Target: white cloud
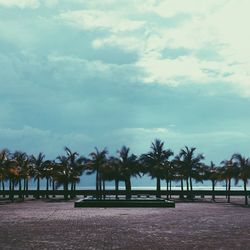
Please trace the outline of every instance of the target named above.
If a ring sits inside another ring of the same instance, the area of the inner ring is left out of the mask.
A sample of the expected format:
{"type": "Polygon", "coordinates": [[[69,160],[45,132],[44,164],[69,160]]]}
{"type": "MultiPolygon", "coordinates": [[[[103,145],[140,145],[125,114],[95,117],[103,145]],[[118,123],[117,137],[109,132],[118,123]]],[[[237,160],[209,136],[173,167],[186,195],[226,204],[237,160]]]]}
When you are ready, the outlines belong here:
{"type": "Polygon", "coordinates": [[[44,3],[46,7],[51,8],[56,6],[57,4],[58,6],[59,1],[57,0],[45,0],[44,3]]]}
{"type": "Polygon", "coordinates": [[[58,18],[77,26],[80,28],[88,30],[95,29],[107,29],[113,32],[117,32],[132,31],[141,28],[144,24],[144,22],[140,21],[136,21],[121,17],[117,12],[108,11],[90,10],[84,10],[80,11],[69,11],[61,13],[58,17],[58,18]]]}
{"type": "Polygon", "coordinates": [[[108,46],[113,45],[111,46],[116,46],[120,48],[125,51],[129,51],[136,52],[140,50],[141,48],[141,40],[135,36],[121,35],[114,34],[110,36],[105,38],[99,38],[95,39],[92,43],[93,48],[98,49],[102,47],[108,46]]]}
{"type": "MultiPolygon", "coordinates": [[[[89,79],[93,77],[96,79],[108,80],[108,82],[113,81],[114,76],[119,76],[119,78],[126,82],[129,82],[134,80],[135,75],[134,71],[135,71],[133,66],[129,64],[118,64],[106,63],[102,61],[98,60],[88,60],[76,57],[65,56],[55,55],[49,55],[48,58],[49,63],[53,66],[54,65],[56,69],[54,77],[59,80],[62,74],[64,78],[68,75],[71,80],[72,78],[76,79],[80,79],[79,84],[83,84],[83,79],[89,79]]],[[[78,84],[75,81],[74,84],[78,84]]]]}
{"type": "Polygon", "coordinates": [[[199,60],[193,57],[181,57],[173,60],[169,59],[163,59],[147,56],[145,58],[141,58],[136,64],[139,68],[143,69],[146,74],[143,78],[143,81],[149,83],[155,82],[175,86],[183,84],[183,80],[187,79],[195,81],[203,82],[207,80],[207,76],[202,70],[199,60]]]}
{"type": "Polygon", "coordinates": [[[94,71],[93,70],[96,72],[101,72],[99,73],[107,72],[109,69],[109,65],[97,60],[88,61],[90,60],[88,60],[75,57],[55,55],[49,55],[48,57],[48,61],[54,63],[64,63],[67,65],[69,65],[69,63],[76,65],[76,64],[81,67],[85,68],[85,73],[90,72],[90,73],[94,71]]]}
{"type": "MultiPolygon", "coordinates": [[[[173,86],[179,86],[185,83],[207,84],[214,83],[227,83],[242,96],[250,96],[250,30],[247,26],[250,21],[248,11],[250,7],[250,1],[246,0],[209,0],[191,0],[187,1],[179,0],[173,1],[169,0],[159,1],[154,0],[120,1],[109,0],[101,2],[96,0],[90,1],[76,0],[78,7],[82,5],[81,10],[60,9],[61,2],[57,0],[46,0],[42,1],[34,0],[0,0],[0,5],[11,7],[11,6],[37,8],[40,3],[48,7],[58,6],[60,15],[55,16],[57,20],[81,29],[85,32],[91,31],[92,47],[97,50],[109,46],[118,48],[130,53],[136,53],[138,60],[133,66],[138,75],[133,77],[147,83],[158,83],[173,86]],[[179,55],[172,59],[167,50],[182,48],[191,51],[186,55],[179,55]],[[205,54],[214,54],[215,56],[206,56],[205,54]]],[[[18,41],[20,48],[25,44],[38,43],[32,33],[23,28],[12,27],[11,22],[3,23],[8,25],[1,25],[2,36],[8,40],[18,41]],[[11,29],[5,28],[11,25],[11,29]]],[[[96,67],[98,71],[108,72],[118,68],[96,60],[97,61],[88,64],[92,68],[96,67]]]]}
{"type": "Polygon", "coordinates": [[[193,82],[199,84],[221,82],[230,84],[242,96],[250,96],[250,49],[249,45],[250,37],[250,32],[247,25],[250,22],[248,12],[250,6],[250,2],[247,0],[238,1],[234,0],[229,1],[221,0],[201,1],[191,0],[187,2],[179,0],[175,1],[160,1],[148,0],[142,5],[140,1],[136,2],[130,1],[126,1],[126,9],[124,3],[108,12],[102,10],[98,10],[98,7],[94,10],[67,12],[61,14],[61,18],[75,23],[87,29],[109,29],[110,32],[104,37],[100,36],[95,38],[92,43],[93,48],[98,49],[107,46],[112,46],[119,47],[125,51],[136,52],[139,56],[139,60],[134,64],[145,74],[138,77],[146,83],[158,83],[175,86],[188,82],[193,82]],[[176,58],[166,58],[168,55],[168,48],[173,49],[183,48],[191,51],[190,55],[181,55],[176,58]],[[164,20],[174,20],[178,15],[189,16],[184,21],[172,26],[164,23],[164,20]],[[162,22],[147,18],[146,13],[153,13],[162,17],[162,22]],[[205,56],[199,56],[200,51],[206,53],[212,53],[217,56],[209,58],[205,56]],[[139,30],[131,34],[132,30],[139,30]],[[206,52],[208,47],[210,51],[206,52]]]}
{"type": "Polygon", "coordinates": [[[40,4],[41,3],[37,0],[0,0],[0,6],[3,5],[1,6],[10,7],[18,7],[22,9],[27,8],[38,8],[40,4]]]}
{"type": "Polygon", "coordinates": [[[225,0],[199,0],[201,1],[193,0],[186,1],[180,0],[174,0],[176,1],[168,0],[160,1],[152,0],[148,0],[145,5],[140,6],[142,7],[137,9],[142,12],[152,12],[162,17],[166,17],[169,18],[175,16],[179,14],[206,14],[211,12],[214,8],[218,7],[222,4],[225,3],[225,0]]]}

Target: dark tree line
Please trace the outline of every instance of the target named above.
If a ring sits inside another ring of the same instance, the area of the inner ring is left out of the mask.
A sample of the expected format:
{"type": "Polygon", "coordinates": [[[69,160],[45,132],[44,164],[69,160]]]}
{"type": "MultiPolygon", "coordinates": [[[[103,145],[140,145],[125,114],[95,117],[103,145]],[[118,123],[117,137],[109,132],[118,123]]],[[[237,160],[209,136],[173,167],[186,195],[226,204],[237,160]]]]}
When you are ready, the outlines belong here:
{"type": "MultiPolygon", "coordinates": [[[[72,196],[84,172],[88,175],[95,174],[96,178],[96,192],[105,191],[105,183],[108,181],[114,181],[115,185],[115,189],[118,193],[119,186],[119,182],[125,182],[126,195],[129,199],[131,196],[131,177],[147,175],[156,180],[156,184],[157,196],[160,197],[161,185],[162,180],[166,181],[167,191],[171,189],[172,181],[180,181],[181,190],[184,191],[184,185],[188,194],[188,198],[193,198],[193,181],[202,182],[206,180],[211,180],[212,190],[215,191],[216,183],[222,181],[226,182],[226,190],[230,192],[233,179],[237,185],[239,180],[243,180],[245,195],[245,204],[248,204],[247,191],[247,184],[250,177],[250,160],[240,154],[234,154],[228,159],[221,162],[220,166],[216,166],[212,161],[210,165],[203,164],[204,156],[196,153],[196,148],[183,147],[178,154],[174,155],[173,151],[164,147],[164,142],[158,139],[151,143],[149,152],[138,156],[130,152],[129,148],[124,146],[117,152],[117,156],[109,156],[107,149],[99,150],[97,148],[86,157],[80,155],[76,152],[72,152],[69,148],[65,147],[65,154],[59,156],[53,160],[46,160],[44,154],[40,153],[36,156],[17,151],[13,153],[6,149],[0,151],[0,176],[1,190],[8,190],[12,191],[16,188],[21,191],[25,191],[29,190],[29,180],[33,179],[36,183],[36,190],[40,191],[40,183],[42,179],[46,181],[46,190],[55,190],[61,186],[65,192],[65,198],[68,198],[68,190],[72,196]]],[[[230,195],[227,195],[228,201],[230,203],[230,195]]],[[[39,198],[39,192],[37,192],[37,198],[39,198]]],[[[215,199],[214,192],[212,198],[215,199]]]]}

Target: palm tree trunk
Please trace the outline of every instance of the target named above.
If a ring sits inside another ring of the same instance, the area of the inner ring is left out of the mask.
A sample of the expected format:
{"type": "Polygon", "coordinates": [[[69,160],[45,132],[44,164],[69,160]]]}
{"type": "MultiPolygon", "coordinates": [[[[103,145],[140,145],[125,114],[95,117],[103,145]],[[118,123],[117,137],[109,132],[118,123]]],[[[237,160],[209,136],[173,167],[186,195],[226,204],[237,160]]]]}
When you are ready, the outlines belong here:
{"type": "Polygon", "coordinates": [[[74,197],[73,190],[73,188],[74,184],[73,179],[70,184],[70,198],[73,198],[74,197]]]}
{"type": "MultiPolygon", "coordinates": [[[[25,182],[26,187],[26,191],[30,190],[29,189],[29,185],[28,187],[29,184],[29,181],[27,177],[25,181],[26,183],[25,182]]],[[[26,193],[26,197],[28,197],[28,193],[26,193]]]]}
{"type": "Polygon", "coordinates": [[[231,178],[229,178],[228,183],[228,198],[227,202],[230,203],[230,196],[231,182],[231,178]]]}
{"type": "Polygon", "coordinates": [[[99,184],[99,173],[97,169],[96,174],[96,198],[98,198],[99,184]]]}
{"type": "Polygon", "coordinates": [[[102,177],[99,173],[99,190],[102,191],[102,177]]]}
{"type": "Polygon", "coordinates": [[[40,179],[38,176],[37,181],[37,193],[36,198],[39,199],[40,197],[40,193],[39,195],[40,191],[40,179]]]}
{"type": "Polygon", "coordinates": [[[49,198],[48,192],[49,190],[49,179],[50,178],[46,177],[46,198],[49,198]]]}
{"type": "Polygon", "coordinates": [[[12,179],[11,180],[11,189],[10,187],[11,193],[11,200],[14,201],[14,192],[15,186],[15,182],[14,178],[12,179]]]}
{"type": "Polygon", "coordinates": [[[100,172],[99,174],[99,179],[98,183],[99,187],[99,197],[102,198],[102,178],[100,172]]]}
{"type": "Polygon", "coordinates": [[[190,176],[189,180],[190,178],[190,191],[192,195],[193,188],[192,181],[192,177],[190,176]]]}
{"type": "Polygon", "coordinates": [[[184,190],[183,185],[183,177],[181,177],[181,193],[180,198],[183,199],[184,198],[183,191],[184,190]]]}
{"type": "Polygon", "coordinates": [[[156,182],[157,189],[157,193],[156,197],[159,198],[161,197],[160,191],[161,189],[161,185],[160,180],[161,182],[160,177],[155,178],[157,179],[157,184],[156,182]]]}
{"type": "Polygon", "coordinates": [[[53,193],[53,197],[55,197],[55,181],[53,177],[52,185],[53,193]]]}
{"type": "Polygon", "coordinates": [[[190,195],[189,195],[192,200],[193,198],[193,187],[192,182],[192,178],[191,174],[189,178],[190,180],[190,195]]]}
{"type": "Polygon", "coordinates": [[[171,193],[172,185],[171,178],[169,184],[170,195],[169,196],[171,200],[171,193]]]}
{"type": "MultiPolygon", "coordinates": [[[[228,191],[228,180],[227,179],[225,180],[226,184],[226,191],[228,191]]],[[[228,196],[228,194],[226,194],[226,199],[228,196]]]]}
{"type": "Polygon", "coordinates": [[[215,198],[215,182],[216,181],[212,180],[212,199],[214,202],[215,198]]]}
{"type": "MultiPolygon", "coordinates": [[[[5,187],[4,180],[2,180],[2,190],[5,191],[5,187]]],[[[3,198],[5,198],[5,194],[3,194],[3,198]]]]}
{"type": "Polygon", "coordinates": [[[248,205],[248,201],[247,190],[247,180],[244,180],[244,185],[245,199],[245,205],[248,205]]]}
{"type": "Polygon", "coordinates": [[[187,192],[187,199],[189,196],[189,186],[188,177],[186,178],[186,182],[187,188],[186,186],[187,192]]]}
{"type": "Polygon", "coordinates": [[[18,180],[19,186],[19,198],[22,198],[21,192],[22,190],[22,184],[21,179],[18,180]]]}
{"type": "Polygon", "coordinates": [[[105,191],[105,180],[102,181],[104,195],[104,200],[106,198],[105,191]]]}
{"type": "Polygon", "coordinates": [[[76,196],[76,191],[75,193],[76,189],[76,183],[74,180],[73,183],[72,189],[73,197],[74,199],[76,196]]]}
{"type": "Polygon", "coordinates": [[[67,200],[68,198],[68,178],[67,176],[64,184],[64,199],[67,200]]]}
{"type": "Polygon", "coordinates": [[[126,199],[131,199],[131,182],[130,178],[127,178],[125,181],[126,195],[126,199]]]}
{"type": "Polygon", "coordinates": [[[13,193],[12,190],[13,192],[12,187],[12,180],[13,179],[9,178],[9,199],[12,200],[13,200],[13,193]]]}
{"type": "Polygon", "coordinates": [[[170,180],[166,179],[166,183],[167,193],[167,199],[169,199],[169,191],[168,193],[169,189],[169,181],[170,180]]]}
{"type": "Polygon", "coordinates": [[[119,180],[117,179],[115,179],[115,186],[116,196],[116,200],[118,198],[119,186],[119,180]]]}

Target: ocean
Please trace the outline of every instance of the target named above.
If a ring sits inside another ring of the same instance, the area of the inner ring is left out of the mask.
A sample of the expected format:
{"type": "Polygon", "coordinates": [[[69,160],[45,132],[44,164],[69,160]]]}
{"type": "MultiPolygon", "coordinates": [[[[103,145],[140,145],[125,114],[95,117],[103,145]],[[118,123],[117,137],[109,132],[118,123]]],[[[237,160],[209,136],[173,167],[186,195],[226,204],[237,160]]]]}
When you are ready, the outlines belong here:
{"type": "MultiPolygon", "coordinates": [[[[141,189],[144,190],[156,190],[156,179],[151,179],[151,177],[145,176],[144,176],[140,178],[132,177],[131,179],[132,189],[137,190],[141,189]]],[[[84,175],[81,177],[81,181],[77,184],[77,188],[78,190],[87,189],[95,189],[95,176],[93,175],[84,175]]],[[[211,181],[195,182],[195,180],[193,180],[193,189],[196,190],[212,190],[212,186],[211,181]]],[[[236,186],[234,180],[232,180],[231,185],[231,190],[243,190],[243,182],[239,181],[236,186]]],[[[225,181],[221,181],[223,182],[217,182],[216,185],[215,190],[225,190],[225,181]]],[[[105,185],[107,190],[108,189],[115,189],[115,186],[114,181],[106,181],[105,185]]],[[[172,181],[172,190],[180,190],[181,186],[180,182],[172,181]]],[[[29,183],[29,189],[36,189],[36,182],[32,180],[29,183]]],[[[46,188],[46,182],[43,178],[40,183],[40,189],[42,190],[46,188]]],[[[161,183],[161,188],[162,190],[166,190],[166,181],[162,180],[161,183]]],[[[121,190],[125,189],[124,181],[123,183],[122,180],[119,184],[119,189],[121,190]]],[[[186,189],[185,182],[184,183],[184,190],[186,189]]],[[[6,188],[8,188],[8,183],[6,183],[6,188]]],[[[248,183],[248,188],[250,188],[250,186],[248,183]]],[[[14,189],[18,189],[18,185],[17,187],[14,189]]],[[[62,187],[58,188],[62,190],[62,187]]]]}

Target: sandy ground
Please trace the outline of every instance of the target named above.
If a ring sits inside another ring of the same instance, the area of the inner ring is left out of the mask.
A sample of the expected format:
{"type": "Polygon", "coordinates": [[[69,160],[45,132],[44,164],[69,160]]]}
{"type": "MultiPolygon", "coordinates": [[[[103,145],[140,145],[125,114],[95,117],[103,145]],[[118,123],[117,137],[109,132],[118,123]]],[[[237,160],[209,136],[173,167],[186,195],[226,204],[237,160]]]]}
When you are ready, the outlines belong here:
{"type": "MultiPolygon", "coordinates": [[[[250,207],[245,207],[238,204],[227,204],[224,200],[214,203],[205,200],[193,202],[176,202],[176,208],[74,208],[74,204],[72,201],[66,202],[54,202],[30,200],[25,202],[0,205],[0,249],[141,249],[250,249],[250,207]]],[[[238,203],[235,199],[234,203],[238,203]]]]}

